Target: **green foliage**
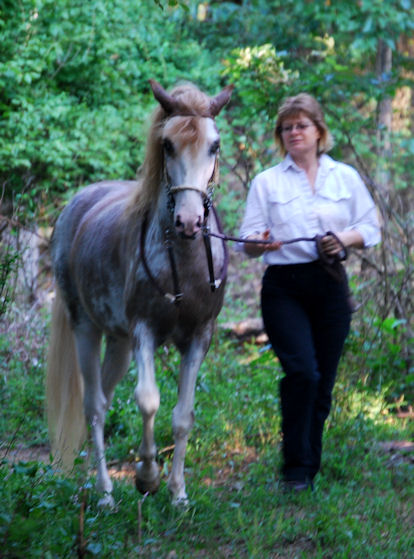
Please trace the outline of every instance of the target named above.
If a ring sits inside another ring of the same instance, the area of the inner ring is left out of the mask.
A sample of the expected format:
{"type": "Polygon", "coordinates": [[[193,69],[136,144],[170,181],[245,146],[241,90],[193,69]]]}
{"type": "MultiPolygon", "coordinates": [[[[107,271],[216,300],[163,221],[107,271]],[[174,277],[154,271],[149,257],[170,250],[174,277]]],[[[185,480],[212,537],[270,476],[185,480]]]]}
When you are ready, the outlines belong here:
{"type": "MultiPolygon", "coordinates": [[[[175,403],[178,357],[174,352],[157,354],[157,378],[162,396],[162,404],[156,419],[156,434],[163,480],[159,494],[152,497],[139,495],[129,479],[115,480],[114,495],[116,505],[114,510],[99,509],[93,476],[80,459],[71,476],[67,478],[42,462],[12,462],[12,452],[17,445],[0,427],[1,451],[8,453],[0,464],[0,541],[4,558],[77,556],[108,558],[135,557],[242,557],[257,558],[281,556],[380,558],[409,558],[414,550],[411,522],[413,507],[412,462],[401,454],[398,460],[380,449],[383,441],[410,439],[410,424],[389,414],[382,392],[372,396],[352,386],[344,370],[338,381],[333,409],[326,431],[323,469],[313,494],[290,495],[282,492],[278,484],[280,448],[277,380],[281,376],[278,364],[271,351],[259,351],[256,345],[231,341],[220,334],[215,340],[198,377],[196,399],[196,421],[188,447],[186,478],[191,501],[188,510],[173,509],[165,482],[171,467],[171,454],[164,448],[171,444],[171,411],[175,403]]],[[[132,370],[117,388],[107,427],[107,441],[110,459],[130,461],[137,449],[142,427],[132,394],[136,382],[132,370]]],[[[14,394],[16,416],[22,392],[14,394]]],[[[25,387],[29,394],[36,393],[35,385],[25,387]]]]}
{"type": "MultiPolygon", "coordinates": [[[[0,440],[19,441],[24,440],[30,444],[43,444],[47,438],[46,427],[44,421],[44,366],[45,344],[48,334],[43,315],[37,311],[36,316],[25,315],[31,329],[27,332],[22,332],[21,328],[10,325],[7,332],[3,332],[0,336],[0,405],[2,412],[0,419],[0,440]]],[[[7,309],[9,313],[12,307],[7,309]]]]}
{"type": "MultiPolygon", "coordinates": [[[[213,94],[223,81],[232,81],[236,86],[231,105],[225,114],[230,123],[223,133],[223,180],[233,190],[236,182],[246,187],[254,174],[275,160],[272,132],[276,108],[284,96],[306,90],[323,100],[336,142],[335,156],[349,158],[354,150],[370,169],[377,169],[374,104],[386,95],[392,95],[402,83],[409,84],[409,58],[397,49],[397,39],[412,30],[409,1],[365,2],[289,2],[257,0],[253,2],[203,2],[205,16],[201,16],[198,1],[114,0],[75,1],[23,0],[17,5],[6,0],[0,16],[0,98],[2,134],[0,141],[0,178],[6,186],[7,196],[15,200],[29,217],[54,215],[54,208],[80,185],[105,178],[132,178],[142,161],[145,147],[145,121],[154,103],[148,85],[148,78],[155,77],[168,87],[181,79],[190,79],[213,94]],[[376,44],[380,38],[392,48],[395,62],[392,75],[377,76],[375,69],[376,44]]],[[[410,135],[408,130],[393,139],[394,158],[385,163],[399,188],[406,188],[414,179],[408,156],[410,135]]],[[[224,223],[233,228],[235,211],[246,194],[237,189],[234,197],[225,195],[224,223]]]]}
{"type": "Polygon", "coordinates": [[[407,351],[407,344],[412,347],[413,340],[407,337],[407,320],[389,316],[384,319],[374,315],[366,315],[352,330],[346,346],[346,350],[349,357],[350,370],[356,371],[353,380],[357,385],[361,383],[372,390],[383,391],[387,395],[389,402],[399,401],[399,405],[406,405],[414,399],[414,370],[407,351]]]}
{"type": "Polygon", "coordinates": [[[173,43],[180,24],[147,2],[112,1],[76,2],[65,0],[57,3],[46,0],[24,0],[1,13],[2,40],[0,50],[0,96],[2,135],[0,139],[0,177],[6,184],[8,197],[13,196],[32,216],[36,215],[39,205],[54,204],[54,197],[83,183],[106,178],[132,178],[142,160],[145,144],[142,140],[143,125],[154,102],[147,83],[150,77],[161,80],[166,87],[181,79],[189,77],[188,69],[191,63],[190,77],[211,89],[217,84],[205,79],[205,67],[214,68],[214,63],[195,40],[186,36],[185,28],[180,30],[182,41],[187,40],[186,50],[173,43]]]}
{"type": "MultiPolygon", "coordinates": [[[[405,68],[409,68],[410,62],[400,55],[396,47],[396,38],[412,30],[412,18],[407,17],[411,3],[389,2],[305,2],[273,2],[257,2],[252,17],[261,18],[262,26],[254,30],[256,42],[254,47],[239,46],[226,58],[224,75],[239,85],[235,93],[241,98],[240,116],[233,122],[237,126],[242,119],[243,130],[247,129],[252,142],[264,143],[261,153],[252,149],[252,160],[258,157],[267,165],[266,152],[269,148],[269,139],[277,108],[283,97],[305,90],[320,99],[327,113],[327,120],[337,144],[335,152],[336,157],[349,156],[350,137],[353,148],[372,170],[379,163],[372,156],[378,152],[375,142],[376,115],[372,109],[385,96],[394,95],[397,88],[408,83],[405,68]],[[390,46],[396,59],[391,75],[377,75],[375,59],[379,38],[390,46]],[[297,37],[301,38],[299,47],[297,37]]],[[[228,17],[227,23],[242,24],[241,20],[246,14],[236,9],[228,17]]],[[[394,151],[399,159],[405,153],[403,144],[395,137],[394,151]]],[[[410,167],[406,165],[403,172],[411,176],[410,167]]],[[[214,4],[214,9],[222,10],[214,4]]]]}

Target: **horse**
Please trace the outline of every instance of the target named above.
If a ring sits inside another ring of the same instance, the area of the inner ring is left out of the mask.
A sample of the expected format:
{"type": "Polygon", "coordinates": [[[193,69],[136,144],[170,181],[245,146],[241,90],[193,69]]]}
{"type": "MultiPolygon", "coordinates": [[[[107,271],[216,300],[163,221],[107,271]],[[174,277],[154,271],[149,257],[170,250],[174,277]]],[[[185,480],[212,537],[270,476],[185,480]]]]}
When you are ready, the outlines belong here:
{"type": "Polygon", "coordinates": [[[233,85],[227,86],[212,98],[190,83],[180,84],[168,93],[156,80],[150,80],[153,95],[158,103],[149,129],[144,160],[135,180],[103,181],[86,186],[77,193],[59,215],[51,238],[51,257],[56,289],[52,314],[46,385],[47,412],[52,452],[55,462],[70,470],[89,433],[94,451],[97,490],[101,495],[99,505],[113,506],[112,485],[105,458],[104,435],[105,415],[112,402],[115,387],[125,374],[134,356],[138,371],[138,379],[134,394],[142,419],[142,437],[135,474],[136,488],[143,493],[155,494],[160,485],[160,469],[157,463],[154,436],[155,416],[160,404],[160,395],[155,378],[154,353],[159,346],[173,343],[180,353],[180,365],[177,402],[172,413],[174,451],[171,471],[167,484],[174,504],[188,502],[184,476],[184,465],[187,442],[194,420],[194,397],[197,374],[211,343],[215,322],[223,303],[228,257],[224,241],[208,236],[208,232],[220,232],[220,223],[212,201],[212,190],[217,177],[220,140],[215,118],[230,99],[233,85]],[[103,338],[106,343],[102,363],[100,357],[103,338]]]}

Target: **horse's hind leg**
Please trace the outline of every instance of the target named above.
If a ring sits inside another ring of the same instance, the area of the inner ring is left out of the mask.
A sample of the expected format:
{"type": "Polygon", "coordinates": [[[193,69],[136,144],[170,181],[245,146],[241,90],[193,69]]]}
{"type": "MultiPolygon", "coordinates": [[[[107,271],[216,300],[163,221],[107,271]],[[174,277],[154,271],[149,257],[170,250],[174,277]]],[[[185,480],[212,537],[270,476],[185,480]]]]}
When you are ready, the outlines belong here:
{"type": "Polygon", "coordinates": [[[109,408],[112,402],[115,386],[123,377],[126,374],[131,358],[130,342],[128,338],[116,338],[108,335],[106,338],[106,347],[104,360],[102,368],[102,384],[103,390],[107,403],[107,409],[109,408]]]}
{"type": "Polygon", "coordinates": [[[139,450],[140,461],[136,470],[136,487],[142,493],[154,493],[158,490],[160,482],[160,477],[159,468],[155,460],[156,456],[156,447],[154,439],[154,426],[155,416],[160,404],[160,395],[155,381],[154,358],[154,339],[150,330],[143,325],[136,327],[134,334],[136,342],[136,359],[138,370],[138,382],[135,392],[135,397],[143,419],[143,432],[142,441],[139,450]]]}
{"type": "Polygon", "coordinates": [[[91,433],[95,454],[97,473],[96,485],[98,490],[103,492],[105,496],[99,501],[99,505],[113,505],[112,490],[112,482],[108,474],[104,451],[104,425],[107,402],[102,386],[100,361],[101,331],[87,321],[75,326],[75,337],[79,362],[84,382],[84,407],[86,420],[91,429],[91,433]]]}

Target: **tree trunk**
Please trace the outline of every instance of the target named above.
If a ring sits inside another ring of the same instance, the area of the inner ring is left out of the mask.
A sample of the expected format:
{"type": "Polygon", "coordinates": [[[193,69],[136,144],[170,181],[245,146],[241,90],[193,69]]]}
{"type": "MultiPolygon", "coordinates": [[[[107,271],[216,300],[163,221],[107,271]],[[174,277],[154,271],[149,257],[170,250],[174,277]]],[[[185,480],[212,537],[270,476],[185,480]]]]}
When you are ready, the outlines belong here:
{"type": "MultiPolygon", "coordinates": [[[[391,143],[390,138],[392,123],[392,98],[385,94],[378,104],[377,125],[378,156],[377,177],[377,183],[384,197],[388,202],[391,185],[390,184],[390,176],[387,163],[391,157],[391,143]]],[[[377,63],[376,65],[377,75],[380,82],[387,79],[391,72],[392,68],[392,49],[381,39],[379,39],[377,49],[377,63]]]]}

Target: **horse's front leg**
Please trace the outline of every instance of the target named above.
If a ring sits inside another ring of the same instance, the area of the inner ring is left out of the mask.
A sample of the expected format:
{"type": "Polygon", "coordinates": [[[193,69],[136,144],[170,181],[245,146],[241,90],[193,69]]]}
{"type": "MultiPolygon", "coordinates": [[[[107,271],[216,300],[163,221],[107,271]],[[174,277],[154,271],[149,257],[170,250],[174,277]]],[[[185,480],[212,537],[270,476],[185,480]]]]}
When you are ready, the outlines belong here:
{"type": "Polygon", "coordinates": [[[143,432],[142,441],[139,450],[140,461],[137,466],[135,479],[137,489],[142,493],[154,493],[158,490],[160,483],[160,475],[159,468],[155,460],[156,456],[156,447],[154,439],[154,426],[155,416],[158,410],[160,403],[160,396],[158,388],[155,381],[154,354],[155,348],[154,338],[149,328],[139,324],[135,329],[134,333],[135,341],[135,354],[138,370],[138,382],[135,392],[135,397],[143,419],[143,432]]]}
{"type": "Polygon", "coordinates": [[[181,362],[177,404],[173,411],[172,423],[175,445],[172,468],[168,483],[168,487],[172,494],[172,499],[174,504],[187,504],[187,496],[184,475],[184,465],[187,443],[190,431],[194,422],[194,399],[196,380],[199,369],[208,349],[211,337],[205,333],[202,337],[193,339],[187,350],[183,353],[181,362]]]}

